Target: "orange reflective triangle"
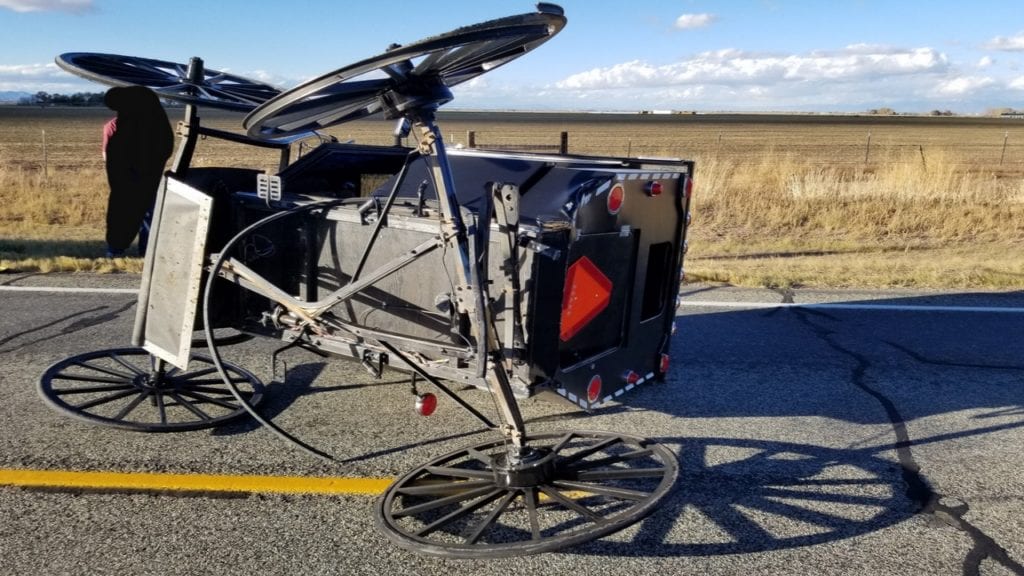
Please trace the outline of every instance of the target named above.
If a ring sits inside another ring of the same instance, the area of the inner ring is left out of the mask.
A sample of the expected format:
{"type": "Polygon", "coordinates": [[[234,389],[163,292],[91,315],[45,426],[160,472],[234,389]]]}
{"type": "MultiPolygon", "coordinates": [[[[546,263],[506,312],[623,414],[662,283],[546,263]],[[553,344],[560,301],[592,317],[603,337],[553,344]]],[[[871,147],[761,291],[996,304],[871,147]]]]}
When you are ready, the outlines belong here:
{"type": "Polygon", "coordinates": [[[600,271],[590,259],[584,256],[579,259],[570,266],[567,272],[563,295],[560,325],[560,339],[567,342],[609,305],[612,287],[612,281],[600,271]]]}

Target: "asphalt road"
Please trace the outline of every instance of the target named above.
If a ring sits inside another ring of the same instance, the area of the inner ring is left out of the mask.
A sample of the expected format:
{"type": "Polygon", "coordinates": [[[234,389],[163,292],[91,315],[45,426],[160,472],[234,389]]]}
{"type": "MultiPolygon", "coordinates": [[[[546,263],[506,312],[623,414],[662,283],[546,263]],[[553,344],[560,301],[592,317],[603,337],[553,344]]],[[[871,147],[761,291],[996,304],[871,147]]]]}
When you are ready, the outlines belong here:
{"type": "MultiPolygon", "coordinates": [[[[532,399],[522,403],[531,431],[578,429],[612,430],[656,439],[678,454],[681,477],[663,505],[651,517],[617,534],[556,553],[502,560],[455,561],[417,555],[394,547],[373,525],[373,496],[248,494],[0,487],[0,574],[680,574],[1024,574],[1024,317],[1024,294],[766,291],[691,286],[681,307],[668,382],[644,386],[588,417],[564,405],[532,399]],[[761,307],[758,303],[799,304],[826,301],[827,307],[761,307]]],[[[415,416],[407,383],[394,373],[374,382],[359,366],[292,351],[286,354],[288,378],[273,378],[267,357],[274,344],[260,340],[229,348],[225,355],[269,383],[261,411],[287,430],[337,457],[331,464],[299,452],[252,422],[243,421],[212,430],[165,434],[132,433],[79,422],[48,408],[35,392],[39,375],[51,364],[73,354],[127,345],[135,312],[132,276],[7,276],[0,285],[116,289],[106,292],[0,291],[0,469],[376,478],[396,476],[444,453],[490,437],[470,416],[448,401],[430,419],[415,416]]],[[[466,400],[490,415],[491,400],[477,391],[464,391],[466,400]]]]}

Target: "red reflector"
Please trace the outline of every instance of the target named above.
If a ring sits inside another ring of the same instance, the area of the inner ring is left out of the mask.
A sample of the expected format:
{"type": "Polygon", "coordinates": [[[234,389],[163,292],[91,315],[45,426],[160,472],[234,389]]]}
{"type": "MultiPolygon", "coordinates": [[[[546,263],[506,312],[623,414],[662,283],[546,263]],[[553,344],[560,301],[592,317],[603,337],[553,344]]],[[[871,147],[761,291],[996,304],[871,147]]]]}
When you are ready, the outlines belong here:
{"type": "Polygon", "coordinates": [[[640,375],[636,372],[631,370],[627,370],[623,375],[623,379],[626,384],[633,385],[637,384],[640,379],[640,375]]]}
{"type": "Polygon", "coordinates": [[[620,185],[615,185],[608,194],[607,201],[607,209],[610,214],[617,214],[621,209],[624,203],[624,188],[620,185]]]}
{"type": "Polygon", "coordinates": [[[431,393],[425,393],[417,396],[415,404],[415,408],[418,414],[422,416],[429,416],[433,414],[437,406],[437,399],[435,395],[431,393]]]}
{"type": "Polygon", "coordinates": [[[648,195],[653,197],[661,195],[663,191],[663,187],[661,182],[655,181],[649,181],[646,186],[645,189],[648,195]]]}
{"type": "Polygon", "coordinates": [[[591,260],[584,256],[572,264],[567,271],[563,294],[560,323],[560,339],[567,342],[607,307],[610,301],[612,282],[597,267],[591,260]]]}
{"type": "Polygon", "coordinates": [[[592,404],[596,402],[601,397],[602,381],[600,375],[594,375],[591,379],[587,387],[587,396],[588,402],[592,404]]]}
{"type": "Polygon", "coordinates": [[[693,183],[693,179],[688,177],[687,176],[685,184],[685,196],[688,201],[692,197],[693,183]]]}
{"type": "Polygon", "coordinates": [[[660,359],[659,365],[659,369],[660,373],[665,374],[668,372],[670,365],[670,358],[668,354],[661,354],[660,359]]]}

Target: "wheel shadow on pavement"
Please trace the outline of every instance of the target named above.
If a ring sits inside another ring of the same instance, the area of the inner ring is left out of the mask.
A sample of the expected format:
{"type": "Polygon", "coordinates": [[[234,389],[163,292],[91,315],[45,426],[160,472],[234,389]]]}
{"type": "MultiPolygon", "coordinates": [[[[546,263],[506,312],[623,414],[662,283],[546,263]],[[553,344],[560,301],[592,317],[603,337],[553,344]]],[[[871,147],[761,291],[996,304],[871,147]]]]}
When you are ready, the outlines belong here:
{"type": "MultiPolygon", "coordinates": [[[[902,307],[904,311],[795,308],[714,311],[681,315],[671,349],[674,368],[667,381],[625,398],[626,411],[653,411],[698,423],[707,436],[667,436],[652,439],[677,449],[680,462],[679,480],[654,513],[631,529],[571,549],[573,553],[618,556],[696,556],[753,553],[821,544],[879,531],[919,514],[941,511],[941,494],[935,493],[912,451],[917,447],[1024,428],[1024,366],[1016,345],[1024,336],[1020,314],[933,310],[942,307],[978,307],[979,293],[848,302],[902,307]],[[834,431],[817,422],[805,433],[793,432],[804,417],[835,421],[834,431]],[[792,441],[825,429],[821,442],[792,441]],[[942,426],[912,426],[917,420],[940,418],[942,426]],[[927,437],[914,438],[914,430],[928,429],[927,437]]],[[[997,303],[1020,308],[1023,294],[997,294],[997,303]]],[[[614,405],[609,410],[623,413],[623,405],[614,405]]]]}

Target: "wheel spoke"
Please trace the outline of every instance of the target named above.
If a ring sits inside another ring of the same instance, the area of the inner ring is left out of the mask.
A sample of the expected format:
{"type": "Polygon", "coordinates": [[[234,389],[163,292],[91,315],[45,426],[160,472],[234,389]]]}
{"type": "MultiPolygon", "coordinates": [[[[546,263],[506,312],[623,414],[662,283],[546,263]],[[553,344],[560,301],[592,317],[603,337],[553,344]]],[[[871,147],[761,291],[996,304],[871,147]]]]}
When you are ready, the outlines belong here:
{"type": "Polygon", "coordinates": [[[505,495],[488,514],[470,533],[465,539],[465,543],[472,544],[477,542],[487,529],[491,527],[514,499],[518,496],[518,491],[508,491],[505,495]]]}
{"type": "Polygon", "coordinates": [[[179,391],[180,394],[190,397],[205,403],[211,403],[232,410],[237,410],[239,406],[223,400],[206,396],[195,392],[191,390],[186,390],[184,389],[179,391]]]}
{"type": "Polygon", "coordinates": [[[140,404],[150,395],[150,391],[144,390],[140,394],[114,416],[113,419],[119,421],[125,419],[129,413],[133,411],[140,404]]]}
{"type": "Polygon", "coordinates": [[[196,406],[195,406],[177,393],[171,392],[169,395],[178,401],[179,405],[184,407],[202,420],[207,421],[211,420],[211,417],[196,406]]]}
{"type": "Polygon", "coordinates": [[[57,389],[53,389],[54,394],[61,396],[72,394],[80,394],[106,392],[133,389],[139,389],[133,384],[128,383],[126,384],[115,384],[103,386],[96,386],[80,388],[57,389]]]}
{"type": "Polygon", "coordinates": [[[134,376],[134,375],[91,364],[84,361],[73,362],[72,365],[100,372],[112,376],[125,379],[126,380],[131,380],[134,376]]]}
{"type": "Polygon", "coordinates": [[[556,454],[562,450],[576,435],[572,432],[567,432],[560,438],[558,443],[551,448],[551,452],[556,454]]]}
{"type": "Polygon", "coordinates": [[[493,485],[492,480],[463,480],[465,481],[443,482],[432,483],[416,486],[405,486],[397,488],[395,493],[411,496],[427,496],[449,494],[460,492],[470,489],[493,485]]]}
{"type": "Polygon", "coordinates": [[[617,469],[607,470],[589,471],[581,472],[577,475],[577,479],[582,481],[593,480],[635,479],[660,477],[665,476],[668,472],[667,468],[662,467],[657,468],[617,469]]]}
{"type": "Polygon", "coordinates": [[[160,417],[160,424],[167,424],[167,418],[166,407],[164,401],[163,394],[156,392],[153,394],[160,417]]]}
{"type": "Polygon", "coordinates": [[[469,490],[444,497],[435,499],[425,503],[403,508],[393,513],[394,517],[414,516],[425,512],[467,500],[473,499],[489,493],[495,489],[492,484],[478,488],[469,490]]]}
{"type": "Polygon", "coordinates": [[[602,517],[583,505],[568,497],[552,487],[541,485],[539,488],[541,492],[564,507],[575,512],[593,522],[598,523],[605,522],[602,517]]]}
{"type": "Polygon", "coordinates": [[[541,539],[541,534],[538,515],[538,507],[537,488],[531,487],[523,491],[524,499],[528,512],[532,540],[536,541],[541,539]]]}
{"type": "Polygon", "coordinates": [[[559,465],[564,466],[583,459],[610,447],[621,443],[622,439],[618,437],[611,437],[597,444],[564,457],[559,461],[559,465]]]}
{"type": "Polygon", "coordinates": [[[146,375],[150,373],[128,362],[115,353],[110,353],[109,358],[120,364],[131,371],[138,375],[146,375]]]}
{"type": "Polygon", "coordinates": [[[424,536],[429,534],[452,522],[453,522],[473,512],[498,498],[504,490],[499,488],[495,488],[488,493],[477,500],[467,504],[426,526],[417,532],[417,536],[424,536]]]}
{"type": "Polygon", "coordinates": [[[212,366],[207,368],[198,370],[175,376],[176,379],[184,381],[192,381],[193,379],[208,375],[217,372],[217,368],[214,366],[212,366]]]}
{"type": "MultiPolygon", "coordinates": [[[[205,385],[213,385],[224,384],[224,380],[220,378],[199,380],[181,380],[181,382],[177,376],[173,380],[180,385],[192,389],[196,389],[196,385],[200,386],[205,385]]],[[[247,382],[249,379],[242,377],[234,377],[229,379],[230,382],[235,384],[247,382]]]]}
{"type": "Polygon", "coordinates": [[[651,496],[652,493],[618,487],[567,480],[552,481],[552,485],[560,489],[581,491],[603,496],[606,496],[633,501],[640,501],[651,496]]]}
{"type": "Polygon", "coordinates": [[[493,472],[486,470],[472,470],[441,466],[428,466],[425,471],[438,476],[442,476],[463,478],[472,479],[493,479],[493,472]]]}
{"type": "Polygon", "coordinates": [[[477,74],[486,70],[479,69],[492,61],[510,57],[517,57],[526,51],[521,44],[522,38],[518,36],[502,40],[495,40],[486,44],[482,47],[456,54],[450,60],[439,63],[442,75],[446,76],[464,73],[469,70],[477,70],[477,74]]]}
{"type": "Polygon", "coordinates": [[[124,378],[119,379],[97,376],[86,376],[67,374],[58,374],[53,376],[54,379],[95,383],[124,384],[128,384],[124,378]]]}
{"type": "Polygon", "coordinates": [[[491,456],[473,448],[469,448],[465,453],[473,459],[482,463],[489,466],[492,464],[492,460],[491,456]]]}
{"type": "Polygon", "coordinates": [[[83,411],[127,397],[136,394],[141,393],[136,389],[120,392],[96,399],[74,406],[75,410],[83,411]]]}
{"type": "Polygon", "coordinates": [[[590,461],[579,462],[567,467],[566,470],[578,471],[588,469],[598,468],[614,464],[628,460],[636,459],[652,455],[651,449],[644,449],[627,453],[610,456],[601,459],[590,461]]]}
{"type": "MultiPolygon", "coordinates": [[[[182,387],[182,390],[186,390],[206,394],[215,394],[227,397],[233,397],[232,391],[226,387],[216,388],[204,385],[202,386],[188,386],[182,387]]],[[[242,396],[251,396],[254,392],[247,390],[238,390],[242,396]]]]}

